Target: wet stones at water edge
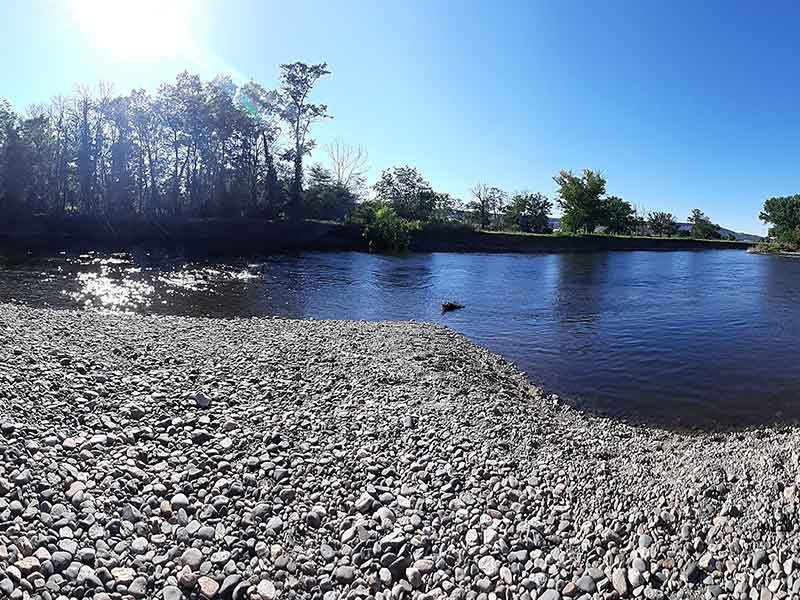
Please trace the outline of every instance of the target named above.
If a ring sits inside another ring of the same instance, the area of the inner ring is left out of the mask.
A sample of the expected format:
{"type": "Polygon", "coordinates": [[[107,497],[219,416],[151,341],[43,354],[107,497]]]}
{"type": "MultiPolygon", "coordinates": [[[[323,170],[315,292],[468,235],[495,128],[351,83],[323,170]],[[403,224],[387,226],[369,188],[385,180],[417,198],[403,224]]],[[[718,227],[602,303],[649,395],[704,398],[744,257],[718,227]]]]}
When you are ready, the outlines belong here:
{"type": "Polygon", "coordinates": [[[447,329],[428,325],[125,317],[25,309],[0,305],[0,347],[15,347],[0,360],[0,598],[196,599],[365,598],[535,599],[696,598],[780,600],[800,594],[797,487],[799,435],[791,428],[724,435],[682,434],[589,417],[549,401],[506,363],[447,329]]]}

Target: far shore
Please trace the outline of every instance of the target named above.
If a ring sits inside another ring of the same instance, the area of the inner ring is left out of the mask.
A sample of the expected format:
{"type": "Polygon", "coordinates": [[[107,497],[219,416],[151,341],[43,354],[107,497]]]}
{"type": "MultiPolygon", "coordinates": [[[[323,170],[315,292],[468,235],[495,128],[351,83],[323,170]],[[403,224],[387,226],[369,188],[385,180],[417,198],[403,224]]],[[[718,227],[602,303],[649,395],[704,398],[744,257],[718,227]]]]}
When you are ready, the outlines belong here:
{"type": "MultiPolygon", "coordinates": [[[[273,254],[306,251],[369,251],[369,246],[359,225],[314,221],[290,222],[252,218],[210,219],[189,218],[156,220],[145,219],[114,221],[81,217],[43,217],[0,224],[0,252],[57,251],[67,250],[87,251],[100,249],[114,251],[137,249],[162,249],[214,256],[241,254],[273,254]]],[[[631,237],[603,235],[571,235],[476,231],[464,224],[429,225],[414,233],[410,250],[414,252],[552,253],[653,250],[657,251],[738,249],[745,250],[755,245],[751,242],[720,240],[700,240],[687,238],[631,237]]]]}

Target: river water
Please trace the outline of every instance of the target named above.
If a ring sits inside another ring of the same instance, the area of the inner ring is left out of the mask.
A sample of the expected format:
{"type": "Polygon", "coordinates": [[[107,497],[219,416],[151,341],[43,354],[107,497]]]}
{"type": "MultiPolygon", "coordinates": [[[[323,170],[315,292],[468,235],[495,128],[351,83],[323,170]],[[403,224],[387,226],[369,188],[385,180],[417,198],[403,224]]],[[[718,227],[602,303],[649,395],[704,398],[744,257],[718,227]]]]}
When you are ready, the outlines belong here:
{"type": "Polygon", "coordinates": [[[797,302],[800,279],[800,259],[751,255],[739,250],[685,252],[624,252],[541,255],[418,254],[394,257],[356,253],[314,253],[253,259],[196,262],[162,255],[59,254],[19,259],[0,258],[0,301],[36,306],[219,317],[266,316],[325,319],[420,320],[446,324],[512,361],[536,383],[585,409],[684,423],[719,420],[734,423],[800,417],[800,313],[797,302]],[[451,300],[467,305],[463,310],[441,314],[440,303],[451,300]]]}

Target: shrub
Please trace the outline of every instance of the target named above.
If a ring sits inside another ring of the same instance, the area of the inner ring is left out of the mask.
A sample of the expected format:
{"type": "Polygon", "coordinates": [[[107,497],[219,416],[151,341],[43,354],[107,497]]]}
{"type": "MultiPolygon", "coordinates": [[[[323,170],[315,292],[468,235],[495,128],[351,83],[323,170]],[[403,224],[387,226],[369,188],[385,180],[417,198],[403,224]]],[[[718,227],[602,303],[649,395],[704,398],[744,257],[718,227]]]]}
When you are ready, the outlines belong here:
{"type": "Polygon", "coordinates": [[[391,251],[395,252],[407,250],[410,245],[412,231],[419,229],[419,223],[415,221],[410,221],[399,216],[392,207],[382,206],[374,210],[374,217],[365,224],[364,235],[369,243],[370,249],[391,251]]]}

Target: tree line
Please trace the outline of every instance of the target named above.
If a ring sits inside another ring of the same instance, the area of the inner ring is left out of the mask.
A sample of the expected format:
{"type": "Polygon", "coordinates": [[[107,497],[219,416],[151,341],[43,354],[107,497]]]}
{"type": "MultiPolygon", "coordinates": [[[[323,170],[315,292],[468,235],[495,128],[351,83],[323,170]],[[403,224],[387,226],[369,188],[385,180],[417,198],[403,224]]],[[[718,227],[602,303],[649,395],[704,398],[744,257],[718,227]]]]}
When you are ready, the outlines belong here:
{"type": "Polygon", "coordinates": [[[698,209],[690,214],[691,232],[681,232],[671,213],[645,213],[620,197],[606,194],[606,179],[597,171],[561,171],[554,179],[558,189],[553,199],[535,191],[508,194],[499,188],[479,182],[471,191],[471,196],[465,203],[435,189],[413,165],[386,168],[371,187],[366,181],[368,153],[363,148],[335,141],[324,148],[330,167],[307,163],[316,146],[311,132],[315,124],[331,117],[327,106],[309,100],[318,82],[330,74],[327,64],[293,63],[279,65],[279,88],[268,89],[253,80],[240,86],[224,74],[205,82],[197,75],[181,72],[173,82],[161,84],[153,94],[139,88],[126,95],[115,94],[111,86],[79,87],[73,94],[29,107],[24,113],[16,113],[8,101],[0,101],[0,214],[6,220],[25,215],[82,215],[101,218],[254,217],[273,219],[312,219],[359,223],[376,246],[404,247],[415,229],[429,224],[458,222],[477,229],[551,233],[550,215],[556,205],[561,210],[561,231],[574,234],[602,232],[617,235],[689,235],[700,238],[720,237],[719,228],[698,209]]]}
{"type": "Polygon", "coordinates": [[[173,82],[161,84],[153,95],[141,88],[126,95],[115,95],[111,86],[103,84],[94,89],[80,87],[73,95],[56,97],[48,103],[31,106],[24,114],[16,114],[7,101],[0,102],[0,213],[7,217],[26,214],[79,215],[106,217],[256,216],[270,218],[342,218],[356,202],[361,181],[362,153],[337,143],[328,149],[334,169],[306,168],[305,161],[316,145],[310,133],[315,122],[331,117],[325,104],[313,104],[309,98],[316,83],[330,73],[326,64],[293,63],[280,65],[280,88],[270,91],[254,81],[238,86],[225,74],[208,81],[184,71],[173,82]]]}

